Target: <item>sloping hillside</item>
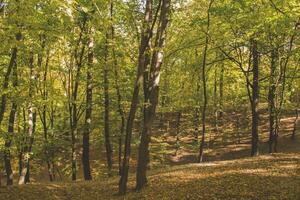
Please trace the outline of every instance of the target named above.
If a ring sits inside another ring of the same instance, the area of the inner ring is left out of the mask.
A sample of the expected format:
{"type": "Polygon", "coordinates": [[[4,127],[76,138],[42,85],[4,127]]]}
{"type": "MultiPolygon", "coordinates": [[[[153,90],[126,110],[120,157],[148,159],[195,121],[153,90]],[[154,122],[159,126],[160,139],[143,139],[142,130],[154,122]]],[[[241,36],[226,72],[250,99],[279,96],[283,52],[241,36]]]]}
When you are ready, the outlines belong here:
{"type": "Polygon", "coordinates": [[[261,156],[254,158],[249,158],[227,161],[218,161],[199,164],[191,164],[178,166],[162,169],[151,173],[149,180],[149,185],[146,189],[139,193],[132,190],[134,183],[134,176],[130,181],[130,190],[127,196],[123,197],[116,196],[118,179],[114,178],[110,180],[99,180],[88,182],[45,184],[37,184],[22,186],[16,186],[0,189],[1,194],[0,199],[10,200],[23,199],[34,199],[51,200],[60,199],[64,200],[73,199],[93,200],[114,199],[203,199],[244,199],[271,200],[275,199],[282,200],[296,200],[300,199],[300,153],[286,153],[261,156]]]}

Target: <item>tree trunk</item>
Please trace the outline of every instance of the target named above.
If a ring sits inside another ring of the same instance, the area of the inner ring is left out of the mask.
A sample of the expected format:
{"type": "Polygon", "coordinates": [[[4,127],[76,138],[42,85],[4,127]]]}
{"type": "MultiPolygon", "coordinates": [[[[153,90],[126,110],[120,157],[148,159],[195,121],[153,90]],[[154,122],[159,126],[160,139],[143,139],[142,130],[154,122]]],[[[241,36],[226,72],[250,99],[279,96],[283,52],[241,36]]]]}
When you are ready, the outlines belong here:
{"type": "Polygon", "coordinates": [[[199,151],[198,162],[202,162],[203,160],[203,155],[205,143],[206,122],[206,110],[208,101],[207,92],[207,85],[206,68],[206,64],[207,54],[209,42],[210,22],[210,10],[212,6],[213,0],[209,0],[209,5],[207,11],[207,24],[206,31],[205,44],[203,52],[202,68],[202,72],[201,74],[202,78],[203,90],[203,100],[202,117],[202,134],[199,151]]]}
{"type": "Polygon", "coordinates": [[[115,48],[115,34],[113,18],[114,18],[114,1],[112,0],[110,2],[110,6],[111,28],[111,39],[113,43],[112,48],[112,52],[113,66],[115,82],[115,87],[117,95],[118,108],[118,112],[120,116],[121,119],[120,130],[118,141],[118,161],[119,171],[119,175],[121,175],[122,167],[122,142],[124,134],[125,128],[125,113],[122,104],[122,96],[120,91],[119,78],[118,69],[118,65],[115,48]]]}
{"type": "Polygon", "coordinates": [[[295,140],[296,136],[297,124],[299,116],[299,112],[297,107],[295,110],[296,116],[294,121],[292,134],[291,137],[292,140],[295,140]]]}
{"type": "Polygon", "coordinates": [[[144,123],[139,150],[137,169],[136,182],[136,189],[139,190],[143,188],[147,183],[147,177],[146,173],[148,164],[150,159],[149,154],[149,146],[151,139],[151,129],[155,116],[156,109],[158,102],[159,91],[160,73],[164,55],[163,49],[165,45],[166,35],[166,31],[168,24],[169,20],[170,0],[162,0],[160,16],[159,25],[156,37],[155,42],[154,50],[152,56],[149,80],[146,86],[145,104],[144,111],[144,123]]]}
{"type": "Polygon", "coordinates": [[[270,75],[269,91],[268,98],[269,116],[269,153],[272,153],[273,149],[273,145],[275,134],[275,114],[276,110],[275,105],[275,94],[276,90],[275,81],[275,73],[278,55],[278,54],[277,50],[273,50],[271,54],[271,58],[270,75]]]}
{"type": "MultiPolygon", "coordinates": [[[[16,65],[17,51],[17,47],[13,47],[15,48],[12,48],[11,53],[10,61],[6,72],[4,76],[4,82],[3,80],[2,90],[5,91],[7,90],[8,89],[9,81],[9,77],[13,68],[14,65],[16,65]]],[[[1,125],[5,111],[6,107],[7,99],[7,93],[5,92],[2,95],[1,99],[0,114],[0,125],[1,125]]],[[[20,41],[22,37],[21,33],[17,33],[19,34],[16,34],[16,41],[20,41]]]]}
{"type": "Polygon", "coordinates": [[[109,116],[109,108],[110,104],[109,95],[109,89],[108,70],[108,34],[106,35],[105,54],[105,65],[103,73],[104,75],[104,133],[105,143],[106,155],[108,170],[108,175],[111,176],[112,174],[112,152],[113,152],[111,143],[110,138],[109,116]]]}
{"type": "Polygon", "coordinates": [[[176,147],[175,156],[177,155],[178,151],[180,148],[180,143],[179,145],[180,139],[179,140],[180,128],[180,123],[182,114],[180,110],[177,114],[176,125],[176,145],[175,143],[176,147]]]}
{"type": "Polygon", "coordinates": [[[126,193],[129,167],[129,163],[131,150],[131,141],[133,125],[137,108],[139,97],[139,92],[140,86],[143,80],[143,76],[145,68],[145,53],[149,46],[149,41],[151,37],[151,33],[152,31],[150,26],[152,17],[151,13],[152,9],[152,0],[147,0],[146,4],[146,8],[144,16],[144,24],[139,51],[138,66],[136,78],[134,85],[133,93],[129,115],[127,120],[126,131],[124,152],[122,166],[122,172],[121,177],[119,183],[119,195],[123,195],[126,193]]]}
{"type": "Polygon", "coordinates": [[[296,36],[297,31],[300,26],[300,18],[298,18],[297,22],[296,22],[293,30],[294,32],[291,36],[289,40],[288,45],[289,48],[287,49],[286,56],[283,60],[283,62],[280,62],[280,73],[279,78],[277,81],[277,87],[281,82],[281,89],[279,93],[279,97],[277,98],[278,102],[276,104],[275,121],[275,125],[274,144],[273,151],[276,152],[277,152],[278,142],[279,131],[280,127],[281,115],[282,106],[284,105],[285,99],[286,76],[287,68],[290,58],[292,54],[291,54],[296,36]]]}
{"type": "MultiPolygon", "coordinates": [[[[6,173],[7,181],[7,185],[12,185],[13,183],[13,173],[11,165],[11,155],[10,150],[13,134],[14,136],[14,126],[17,109],[17,104],[15,99],[13,99],[11,110],[9,117],[8,131],[8,135],[5,141],[5,146],[4,161],[6,173]]],[[[15,90],[18,85],[17,69],[17,65],[15,62],[13,70],[13,88],[14,86],[15,90]]]]}
{"type": "Polygon", "coordinates": [[[251,156],[255,156],[258,155],[258,143],[259,139],[258,132],[258,127],[259,115],[258,111],[259,95],[259,55],[257,49],[257,42],[254,40],[252,40],[252,46],[253,66],[253,70],[252,97],[252,132],[251,151],[251,156]]]}
{"type": "Polygon", "coordinates": [[[214,108],[214,124],[215,132],[218,133],[219,128],[218,125],[219,127],[218,123],[219,117],[219,112],[217,104],[218,100],[217,93],[217,77],[218,73],[217,72],[217,68],[215,68],[214,77],[214,98],[213,102],[214,108]]]}
{"type": "Polygon", "coordinates": [[[33,143],[36,123],[36,113],[35,108],[33,102],[34,88],[34,84],[33,82],[35,81],[36,77],[33,67],[34,62],[33,53],[31,53],[30,58],[29,64],[30,66],[30,73],[29,94],[29,99],[30,99],[28,111],[28,136],[25,141],[25,146],[23,155],[22,160],[22,170],[21,175],[19,179],[19,185],[25,184],[29,182],[30,182],[30,171],[29,173],[30,167],[30,156],[33,143]]]}
{"type": "Polygon", "coordinates": [[[199,133],[200,117],[201,110],[200,105],[200,97],[201,99],[200,92],[200,78],[197,79],[196,94],[196,107],[194,113],[195,111],[194,124],[195,128],[194,129],[194,137],[196,142],[198,142],[199,137],[199,133]]]}
{"type": "Polygon", "coordinates": [[[19,143],[18,159],[19,173],[19,177],[21,176],[23,167],[23,163],[22,161],[23,155],[25,148],[24,144],[25,142],[24,136],[25,136],[27,129],[27,125],[26,112],[24,108],[22,108],[23,119],[22,134],[23,134],[20,140],[22,140],[19,143]]]}
{"type": "MultiPolygon", "coordinates": [[[[80,29],[81,29],[79,37],[76,48],[74,53],[76,64],[76,71],[75,78],[74,87],[71,86],[72,90],[72,102],[70,108],[70,114],[71,136],[71,147],[72,153],[71,157],[72,173],[72,179],[74,182],[77,178],[77,147],[78,129],[77,125],[79,120],[78,117],[77,100],[79,85],[81,74],[81,70],[83,63],[83,59],[85,51],[86,44],[83,41],[83,37],[86,27],[85,28],[86,23],[86,19],[85,17],[83,23],[80,29]],[[81,49],[79,54],[78,50],[80,46],[81,43],[81,49]]],[[[72,73],[71,75],[71,79],[72,79],[72,73]]],[[[73,84],[73,79],[72,81],[73,84]]]]}
{"type": "MultiPolygon", "coordinates": [[[[44,147],[45,145],[44,153],[46,160],[47,168],[48,170],[49,180],[52,182],[54,179],[51,168],[51,163],[49,154],[48,139],[48,130],[47,111],[47,105],[45,102],[44,105],[42,107],[42,112],[39,111],[41,121],[43,126],[44,138],[44,147]]],[[[46,60],[45,67],[46,68],[42,69],[44,72],[42,81],[42,85],[41,94],[44,101],[47,101],[48,99],[47,79],[48,72],[49,56],[49,51],[46,60]]],[[[43,54],[38,54],[38,66],[41,70],[42,67],[42,62],[43,58],[42,55],[43,54]]],[[[45,41],[46,43],[45,37],[41,36],[41,45],[42,49],[41,53],[43,53],[43,52],[45,48],[45,41]]]]}
{"type": "Polygon", "coordinates": [[[221,66],[220,78],[219,87],[219,119],[222,126],[222,122],[224,110],[222,109],[224,109],[223,106],[223,93],[224,77],[224,63],[222,63],[221,66]]]}
{"type": "Polygon", "coordinates": [[[94,43],[93,39],[93,35],[91,33],[88,52],[87,78],[86,93],[86,99],[85,122],[83,134],[83,143],[82,148],[83,146],[82,159],[83,169],[84,179],[86,180],[90,180],[92,179],[90,167],[89,148],[90,144],[89,143],[90,128],[92,115],[92,89],[93,91],[92,79],[93,71],[92,73],[94,55],[93,54],[93,47],[94,43]]]}

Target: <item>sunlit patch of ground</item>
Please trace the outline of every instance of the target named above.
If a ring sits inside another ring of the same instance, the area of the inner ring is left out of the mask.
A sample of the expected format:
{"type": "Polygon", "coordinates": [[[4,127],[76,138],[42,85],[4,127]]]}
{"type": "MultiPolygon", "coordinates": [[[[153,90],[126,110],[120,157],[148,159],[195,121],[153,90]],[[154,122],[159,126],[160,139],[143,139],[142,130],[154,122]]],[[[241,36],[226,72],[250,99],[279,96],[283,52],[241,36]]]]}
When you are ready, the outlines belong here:
{"type": "MultiPolygon", "coordinates": [[[[133,142],[128,195],[119,198],[116,194],[118,189],[117,164],[117,157],[114,157],[114,177],[108,180],[105,156],[105,149],[100,145],[91,147],[91,161],[93,177],[97,180],[83,183],[80,162],[78,172],[79,181],[75,183],[67,182],[69,177],[61,177],[63,182],[50,184],[46,183],[47,179],[46,167],[38,176],[33,174],[32,179],[34,183],[29,185],[23,186],[4,187],[0,188],[0,200],[38,199],[45,200],[77,200],[127,199],[176,199],[180,200],[187,199],[201,199],[205,200],[218,199],[281,200],[300,200],[300,132],[296,132],[297,138],[294,142],[290,138],[294,117],[287,117],[282,119],[282,124],[278,146],[279,153],[268,155],[268,129],[267,116],[262,116],[260,124],[260,156],[253,158],[249,157],[250,151],[250,131],[246,122],[241,121],[238,129],[235,123],[227,119],[224,128],[220,127],[219,133],[214,132],[213,126],[208,123],[207,144],[205,148],[204,163],[196,164],[199,145],[195,139],[192,126],[182,126],[179,137],[179,145],[175,143],[177,139],[175,127],[170,128],[169,132],[160,134],[154,133],[151,145],[151,170],[149,170],[149,186],[139,193],[133,191],[135,180],[135,175],[137,151],[137,145],[133,142]]],[[[65,168],[69,162],[61,162],[61,168],[65,168]]]]}
{"type": "Polygon", "coordinates": [[[265,155],[254,158],[248,158],[236,160],[208,162],[201,164],[190,164],[171,167],[151,171],[149,175],[149,185],[141,192],[134,192],[134,175],[130,177],[128,194],[124,197],[116,196],[118,182],[117,178],[99,180],[86,182],[47,184],[37,184],[22,186],[4,187],[0,189],[0,199],[10,200],[21,199],[32,199],[53,200],[60,199],[64,200],[75,199],[98,200],[107,199],[176,199],[180,200],[185,199],[201,199],[205,200],[214,199],[221,199],[278,200],[296,200],[300,199],[300,153],[278,153],[280,154],[265,155]]]}

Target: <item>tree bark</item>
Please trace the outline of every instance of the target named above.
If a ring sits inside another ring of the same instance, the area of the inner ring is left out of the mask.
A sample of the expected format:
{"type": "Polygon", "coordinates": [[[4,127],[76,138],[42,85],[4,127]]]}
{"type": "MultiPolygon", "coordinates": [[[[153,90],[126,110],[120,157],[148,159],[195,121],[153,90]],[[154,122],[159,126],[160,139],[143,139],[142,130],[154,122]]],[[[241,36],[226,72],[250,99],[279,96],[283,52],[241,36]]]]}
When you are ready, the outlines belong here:
{"type": "MultiPolygon", "coordinates": [[[[14,136],[14,126],[17,109],[17,104],[16,99],[14,99],[12,100],[12,104],[11,111],[9,116],[8,131],[8,135],[5,141],[5,146],[4,161],[6,174],[7,180],[7,185],[12,185],[13,183],[13,173],[11,165],[11,155],[10,150],[13,134],[14,136]]],[[[13,85],[14,89],[16,89],[18,85],[17,66],[17,65],[15,62],[13,69],[13,85]]]]}
{"type": "Polygon", "coordinates": [[[275,81],[275,72],[277,64],[278,53],[277,50],[273,50],[271,54],[271,58],[270,75],[269,91],[268,98],[269,116],[269,153],[272,153],[273,151],[273,146],[275,134],[275,114],[276,110],[275,103],[275,94],[276,90],[275,81]]]}
{"type": "Polygon", "coordinates": [[[202,75],[203,93],[203,99],[202,118],[202,135],[199,150],[198,162],[202,162],[203,160],[204,149],[205,143],[206,122],[206,110],[208,101],[207,92],[207,86],[206,67],[207,54],[209,42],[210,22],[210,10],[212,6],[213,0],[209,0],[209,5],[207,11],[207,23],[205,40],[205,44],[203,52],[202,66],[202,70],[201,77],[202,75]]]}
{"type": "Polygon", "coordinates": [[[36,124],[36,113],[35,108],[33,103],[34,87],[34,82],[36,78],[33,65],[34,65],[34,62],[33,53],[31,53],[29,63],[30,69],[30,73],[29,94],[29,98],[28,119],[28,136],[26,137],[24,150],[22,160],[22,170],[21,175],[19,179],[19,185],[25,184],[30,182],[30,156],[34,139],[35,128],[36,124]]]}
{"type": "Polygon", "coordinates": [[[111,39],[113,43],[112,48],[113,69],[114,71],[115,88],[117,95],[118,112],[120,116],[121,119],[120,130],[118,141],[118,161],[119,171],[119,175],[121,175],[122,167],[122,146],[125,128],[125,114],[124,109],[122,105],[122,97],[120,89],[119,81],[118,64],[115,47],[115,38],[114,19],[114,0],[111,0],[110,3],[111,32],[111,39]]]}
{"type": "Polygon", "coordinates": [[[106,34],[105,54],[105,65],[103,73],[104,77],[104,133],[105,143],[106,155],[108,170],[108,175],[111,176],[112,174],[112,152],[113,152],[111,143],[110,139],[109,114],[110,101],[109,98],[109,91],[108,68],[108,34],[106,34]]]}
{"type": "Polygon", "coordinates": [[[224,110],[222,109],[224,109],[223,106],[223,98],[224,94],[223,96],[224,91],[223,93],[224,79],[224,63],[222,63],[221,66],[220,78],[219,87],[219,119],[222,126],[222,122],[224,110]]]}
{"type": "Polygon", "coordinates": [[[48,139],[48,130],[47,111],[47,105],[46,101],[48,100],[48,96],[47,79],[48,72],[49,56],[49,52],[48,52],[44,69],[42,69],[43,55],[45,47],[46,39],[45,35],[40,35],[41,41],[41,50],[39,54],[38,55],[38,67],[45,72],[43,74],[42,85],[40,91],[42,97],[45,102],[43,106],[42,107],[42,111],[38,110],[43,127],[44,139],[44,153],[48,170],[49,180],[52,182],[54,180],[54,176],[51,169],[51,163],[49,154],[48,139]]]}
{"type": "Polygon", "coordinates": [[[143,188],[147,183],[147,177],[146,173],[148,164],[150,159],[149,154],[149,146],[151,139],[151,129],[155,116],[156,109],[158,102],[159,91],[160,73],[164,55],[163,49],[165,45],[166,37],[166,30],[169,22],[170,0],[162,0],[160,16],[159,25],[156,37],[154,49],[152,56],[149,80],[146,86],[144,90],[145,94],[144,120],[144,124],[143,129],[141,136],[141,142],[140,142],[138,159],[136,181],[136,189],[139,190],[143,188]]]}
{"type": "Polygon", "coordinates": [[[296,136],[297,124],[299,116],[299,112],[297,107],[295,110],[295,112],[296,116],[294,121],[292,135],[291,136],[291,140],[295,140],[296,136]]]}
{"type": "Polygon", "coordinates": [[[214,75],[214,98],[213,102],[214,108],[214,124],[215,132],[218,133],[219,129],[219,122],[218,124],[219,118],[219,112],[217,104],[218,100],[217,93],[218,88],[217,87],[217,82],[218,84],[217,77],[218,73],[217,72],[217,68],[215,68],[214,75]]]}
{"type": "Polygon", "coordinates": [[[294,42],[296,38],[296,33],[300,26],[300,19],[299,17],[295,24],[293,31],[293,33],[290,38],[288,42],[288,48],[286,53],[286,57],[283,60],[283,62],[280,62],[280,74],[276,84],[277,87],[280,83],[281,84],[281,88],[279,92],[279,96],[277,99],[276,105],[275,120],[275,125],[274,144],[273,151],[277,153],[278,141],[279,131],[280,127],[281,115],[282,106],[284,105],[285,99],[286,75],[287,69],[287,68],[290,58],[292,54],[291,54],[294,44],[294,42]]]}
{"type": "Polygon", "coordinates": [[[127,120],[126,128],[126,132],[124,148],[124,152],[122,164],[122,172],[121,177],[119,183],[119,195],[125,195],[127,188],[128,173],[129,169],[129,164],[131,149],[131,141],[133,125],[137,108],[139,97],[139,92],[140,86],[143,80],[143,76],[145,68],[145,53],[149,46],[149,41],[151,37],[151,26],[150,28],[152,15],[151,13],[152,9],[152,0],[147,0],[146,5],[144,16],[144,20],[143,25],[144,23],[143,31],[141,35],[141,40],[139,50],[138,64],[137,71],[136,80],[135,80],[133,92],[129,114],[127,120]]]}
{"type": "Polygon", "coordinates": [[[252,134],[251,149],[251,156],[255,156],[258,155],[258,144],[259,140],[258,131],[258,127],[259,115],[258,111],[259,97],[259,55],[257,49],[257,43],[256,39],[251,41],[252,45],[252,49],[253,65],[253,74],[252,93],[252,131],[251,136],[252,134]]]}
{"type": "Polygon", "coordinates": [[[195,141],[198,142],[199,136],[200,117],[201,110],[200,105],[200,98],[201,100],[200,91],[200,78],[197,78],[196,93],[196,107],[194,111],[195,112],[194,123],[195,128],[194,129],[194,133],[195,141]]]}
{"type": "Polygon", "coordinates": [[[93,87],[92,83],[93,71],[92,73],[94,55],[93,53],[94,43],[93,39],[93,35],[91,33],[88,52],[88,64],[87,68],[86,97],[86,103],[85,118],[85,122],[83,134],[83,146],[82,159],[83,169],[84,179],[87,180],[92,180],[91,172],[90,167],[90,162],[89,153],[90,149],[89,148],[90,144],[89,141],[90,129],[92,114],[92,93],[93,87]]]}
{"type": "MultiPolygon", "coordinates": [[[[83,59],[86,45],[83,41],[83,34],[85,33],[86,18],[84,18],[82,25],[80,28],[80,32],[76,47],[74,53],[76,65],[76,70],[74,86],[73,85],[71,86],[72,92],[72,101],[70,107],[69,105],[70,113],[71,137],[71,144],[72,156],[71,154],[72,179],[74,182],[77,178],[77,147],[78,129],[77,124],[79,119],[78,118],[77,100],[79,85],[81,73],[81,69],[83,64],[83,59]],[[79,54],[78,51],[79,47],[80,49],[80,45],[81,43],[81,48],[79,54]]],[[[72,73],[71,75],[71,79],[72,79],[72,73]]],[[[73,84],[73,79],[72,81],[73,84]]]]}
{"type": "Polygon", "coordinates": [[[175,156],[177,155],[178,151],[180,148],[180,143],[179,145],[180,139],[179,140],[180,130],[180,125],[182,113],[180,110],[177,114],[176,125],[176,145],[175,143],[176,147],[175,156]]]}
{"type": "MultiPolygon", "coordinates": [[[[9,78],[14,65],[16,65],[17,51],[18,51],[16,45],[13,49],[12,47],[10,61],[6,72],[4,76],[4,80],[2,86],[2,91],[4,91],[4,92],[1,97],[0,115],[0,125],[1,125],[6,108],[7,99],[7,95],[6,91],[8,88],[9,82],[9,78]]],[[[21,33],[17,33],[16,36],[16,41],[20,41],[22,37],[21,33]]]]}

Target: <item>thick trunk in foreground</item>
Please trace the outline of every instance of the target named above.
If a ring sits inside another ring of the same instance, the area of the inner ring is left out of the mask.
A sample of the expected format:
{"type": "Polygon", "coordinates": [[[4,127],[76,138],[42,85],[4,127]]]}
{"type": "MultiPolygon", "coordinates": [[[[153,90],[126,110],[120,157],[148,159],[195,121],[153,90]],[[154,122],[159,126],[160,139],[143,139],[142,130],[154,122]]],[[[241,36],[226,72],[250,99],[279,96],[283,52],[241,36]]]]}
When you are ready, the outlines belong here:
{"type": "Polygon", "coordinates": [[[163,49],[165,45],[166,35],[166,31],[168,24],[169,20],[170,0],[162,0],[161,10],[158,30],[157,32],[155,44],[155,49],[152,56],[149,80],[148,84],[146,88],[146,105],[144,112],[144,123],[139,150],[137,170],[136,181],[136,189],[139,190],[143,188],[147,183],[147,166],[150,160],[149,153],[149,146],[151,138],[151,130],[153,122],[155,117],[156,109],[158,102],[159,91],[160,73],[164,55],[163,49]]]}
{"type": "Polygon", "coordinates": [[[259,57],[257,49],[257,42],[254,40],[252,40],[252,46],[253,66],[253,70],[252,97],[252,102],[251,106],[252,114],[252,130],[251,134],[252,138],[251,143],[251,156],[255,156],[258,155],[258,144],[259,140],[258,129],[259,113],[258,113],[259,93],[259,57]]]}
{"type": "Polygon", "coordinates": [[[141,84],[143,81],[143,77],[145,66],[144,67],[145,59],[145,52],[149,46],[149,41],[151,36],[149,32],[151,21],[152,0],[147,0],[146,4],[146,8],[144,18],[144,28],[142,34],[140,46],[139,51],[138,66],[136,78],[134,85],[133,93],[131,103],[128,119],[127,120],[124,152],[122,166],[122,170],[121,177],[119,183],[119,195],[123,195],[126,193],[127,187],[129,164],[131,149],[131,141],[133,125],[137,108],[139,97],[139,92],[141,84]]]}

